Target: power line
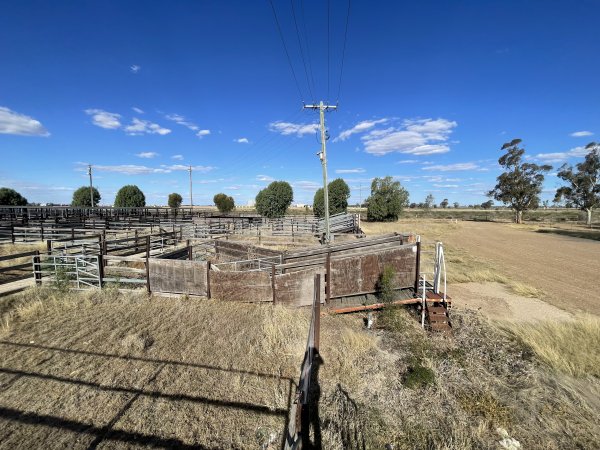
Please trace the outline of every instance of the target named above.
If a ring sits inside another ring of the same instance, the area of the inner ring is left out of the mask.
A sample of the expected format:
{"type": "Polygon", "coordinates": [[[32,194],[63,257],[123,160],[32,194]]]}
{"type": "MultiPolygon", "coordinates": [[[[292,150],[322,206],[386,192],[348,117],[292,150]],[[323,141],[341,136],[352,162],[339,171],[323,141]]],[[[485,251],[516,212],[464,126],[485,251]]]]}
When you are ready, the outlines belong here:
{"type": "Polygon", "coordinates": [[[327,100],[329,100],[330,90],[330,0],[328,0],[327,5],[327,100]]]}
{"type": "Polygon", "coordinates": [[[348,5],[347,10],[345,30],[344,37],[344,42],[343,46],[341,66],[338,87],[338,91],[336,103],[339,103],[340,91],[341,91],[342,77],[344,65],[346,47],[348,28],[350,12],[350,8],[351,0],[348,0],[348,5]]]}
{"type": "Polygon", "coordinates": [[[294,70],[292,63],[284,38],[276,12],[274,5],[272,0],[269,0],[270,5],[271,5],[279,35],[281,39],[287,58],[296,86],[300,95],[301,100],[304,102],[304,98],[301,91],[299,83],[294,70]]]}
{"type": "Polygon", "coordinates": [[[300,34],[295,13],[294,0],[290,0],[293,16],[295,27],[299,45],[301,58],[304,68],[306,78],[309,92],[313,101],[315,98],[311,86],[306,63],[304,56],[303,47],[301,41],[300,34]]]}
{"type": "Polygon", "coordinates": [[[310,72],[313,89],[314,92],[316,92],[316,85],[314,79],[313,73],[312,64],[310,53],[310,46],[308,34],[306,26],[306,22],[304,10],[304,0],[301,0],[301,10],[305,41],[306,43],[306,48],[309,67],[309,72],[310,72]]]}

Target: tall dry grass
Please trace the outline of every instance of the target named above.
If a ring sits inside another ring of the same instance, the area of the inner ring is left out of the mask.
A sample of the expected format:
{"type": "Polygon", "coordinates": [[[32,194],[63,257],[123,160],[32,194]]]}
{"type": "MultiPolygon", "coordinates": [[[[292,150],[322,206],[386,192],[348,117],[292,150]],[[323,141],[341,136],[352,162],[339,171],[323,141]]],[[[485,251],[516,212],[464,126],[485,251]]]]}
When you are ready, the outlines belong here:
{"type": "Polygon", "coordinates": [[[529,346],[540,359],[553,369],[573,377],[582,377],[591,376],[600,378],[600,318],[593,316],[583,316],[571,321],[555,322],[542,322],[538,324],[514,325],[509,328],[525,345],[529,346]]]}

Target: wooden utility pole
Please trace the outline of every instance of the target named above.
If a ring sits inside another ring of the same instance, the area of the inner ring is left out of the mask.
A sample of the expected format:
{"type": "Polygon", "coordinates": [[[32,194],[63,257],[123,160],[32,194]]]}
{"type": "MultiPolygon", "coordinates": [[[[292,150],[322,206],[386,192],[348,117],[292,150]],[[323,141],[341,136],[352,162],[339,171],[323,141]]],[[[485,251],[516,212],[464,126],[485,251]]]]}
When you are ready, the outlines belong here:
{"type": "Polygon", "coordinates": [[[92,166],[90,163],[88,166],[88,172],[90,184],[90,200],[91,202],[90,205],[92,209],[94,206],[93,186],[92,179],[92,166]]]}
{"type": "Polygon", "coordinates": [[[318,105],[304,105],[305,109],[319,110],[320,118],[321,144],[321,150],[318,154],[321,161],[322,166],[324,193],[325,233],[325,243],[330,243],[331,241],[329,217],[329,205],[328,186],[327,167],[326,144],[328,138],[325,126],[325,112],[328,111],[337,109],[337,106],[326,105],[321,100],[318,105]]]}
{"type": "Polygon", "coordinates": [[[193,216],[193,206],[192,179],[192,166],[190,165],[188,170],[189,172],[190,193],[190,212],[193,216]]]}

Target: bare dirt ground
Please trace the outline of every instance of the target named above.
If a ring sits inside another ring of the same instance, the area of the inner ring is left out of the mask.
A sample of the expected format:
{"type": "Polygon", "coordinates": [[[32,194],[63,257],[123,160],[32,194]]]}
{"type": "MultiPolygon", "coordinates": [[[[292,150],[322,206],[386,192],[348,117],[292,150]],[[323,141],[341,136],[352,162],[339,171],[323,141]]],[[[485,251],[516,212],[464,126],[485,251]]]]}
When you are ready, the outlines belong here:
{"type": "Polygon", "coordinates": [[[453,308],[463,309],[467,308],[476,310],[484,316],[492,320],[520,323],[532,323],[549,320],[554,321],[570,320],[574,318],[573,314],[538,299],[520,296],[510,292],[506,286],[499,283],[489,282],[487,283],[470,283],[454,284],[449,287],[453,298],[453,308]]]}
{"type": "Polygon", "coordinates": [[[502,273],[516,280],[524,282],[544,291],[547,295],[542,299],[560,308],[571,311],[576,310],[600,315],[600,293],[596,283],[600,274],[600,242],[592,240],[553,234],[538,233],[509,224],[462,222],[460,227],[453,228],[446,239],[449,243],[489,262],[502,273]]]}

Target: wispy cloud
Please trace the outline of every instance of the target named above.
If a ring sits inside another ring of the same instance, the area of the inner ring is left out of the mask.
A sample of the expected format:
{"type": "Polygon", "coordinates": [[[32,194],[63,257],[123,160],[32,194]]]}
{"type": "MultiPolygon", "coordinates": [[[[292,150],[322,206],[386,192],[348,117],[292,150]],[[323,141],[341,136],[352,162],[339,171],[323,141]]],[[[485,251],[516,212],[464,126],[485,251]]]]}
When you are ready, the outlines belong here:
{"type": "Polygon", "coordinates": [[[163,127],[155,123],[146,120],[142,120],[137,118],[133,118],[131,124],[125,127],[124,129],[127,134],[132,135],[154,134],[165,135],[171,133],[171,130],[163,127]]]}
{"type": "Polygon", "coordinates": [[[121,123],[120,120],[121,116],[120,114],[108,112],[100,109],[86,109],[84,112],[92,117],[92,123],[97,126],[106,129],[117,129],[121,127],[121,123]]]}
{"type": "Polygon", "coordinates": [[[40,122],[29,116],[15,112],[6,107],[0,107],[0,134],[4,134],[28,136],[39,136],[46,137],[50,135],[40,122]]]}
{"type": "Polygon", "coordinates": [[[372,128],[378,124],[386,123],[390,119],[384,118],[376,120],[367,120],[360,122],[353,127],[349,129],[342,131],[339,136],[334,139],[334,142],[338,140],[343,141],[349,138],[351,135],[367,131],[372,128]]]}
{"type": "Polygon", "coordinates": [[[457,163],[445,165],[428,165],[421,170],[432,171],[439,171],[443,172],[452,171],[481,170],[480,166],[471,162],[466,163],[457,163]]]}
{"type": "Polygon", "coordinates": [[[352,169],[339,169],[335,170],[335,173],[342,174],[347,174],[362,173],[366,172],[366,170],[362,168],[356,168],[352,169]]]}
{"type": "Polygon", "coordinates": [[[234,139],[234,142],[241,143],[249,144],[249,140],[247,138],[243,137],[242,138],[234,139]]]}
{"type": "Polygon", "coordinates": [[[141,109],[137,107],[132,107],[131,109],[135,112],[139,114],[144,114],[144,111],[141,109]]]}
{"type": "Polygon", "coordinates": [[[592,132],[588,131],[577,131],[572,133],[571,132],[570,136],[575,137],[583,137],[592,136],[593,134],[592,132]]]}
{"type": "MultiPolygon", "coordinates": [[[[117,173],[128,175],[168,174],[177,171],[185,171],[189,170],[189,166],[183,165],[162,165],[159,167],[152,167],[141,165],[133,165],[130,164],[126,165],[93,165],[95,171],[99,171],[117,173]]],[[[192,166],[192,170],[195,171],[204,173],[212,171],[215,168],[211,166],[192,166]]],[[[76,163],[78,171],[86,170],[87,164],[79,162],[81,163],[76,163]]]]}
{"type": "MultiPolygon", "coordinates": [[[[172,171],[188,171],[190,167],[190,166],[186,165],[176,164],[174,165],[161,165],[161,167],[167,170],[172,171]]],[[[192,170],[195,171],[204,173],[209,172],[215,169],[215,167],[211,166],[205,166],[198,165],[194,166],[191,166],[192,170]]]]}
{"type": "Polygon", "coordinates": [[[159,154],[155,152],[139,152],[141,153],[137,153],[136,156],[143,158],[149,159],[157,157],[159,154]]]}
{"type": "Polygon", "coordinates": [[[396,164],[412,164],[417,163],[420,161],[418,160],[412,159],[408,159],[406,160],[400,160],[395,163],[396,164]]]}
{"type": "Polygon", "coordinates": [[[583,146],[579,146],[565,152],[541,153],[537,154],[532,158],[541,161],[545,163],[556,163],[565,161],[570,158],[585,157],[590,151],[583,146]]]}
{"type": "Polygon", "coordinates": [[[366,152],[378,156],[394,152],[415,155],[426,155],[446,153],[450,151],[447,141],[453,129],[457,126],[457,122],[440,119],[429,119],[405,120],[399,127],[389,127],[385,129],[374,129],[361,138],[366,152]]]}
{"type": "Polygon", "coordinates": [[[175,154],[177,155],[173,155],[171,158],[175,160],[183,160],[184,158],[184,156],[180,154],[175,154]]]}
{"type": "Polygon", "coordinates": [[[283,135],[291,135],[295,134],[297,137],[301,137],[306,134],[313,134],[318,130],[319,126],[318,124],[299,124],[287,122],[277,121],[269,124],[269,129],[270,131],[279,133],[283,135]]]}
{"type": "Polygon", "coordinates": [[[136,74],[141,70],[141,66],[135,64],[130,66],[130,71],[135,74],[136,74]]]}
{"type": "Polygon", "coordinates": [[[258,181],[267,182],[275,181],[276,180],[272,177],[267,175],[257,175],[256,178],[258,181]]]}
{"type": "Polygon", "coordinates": [[[309,191],[314,191],[322,187],[319,183],[312,181],[300,180],[302,181],[296,181],[291,183],[291,186],[295,189],[309,191]]]}
{"type": "Polygon", "coordinates": [[[201,138],[203,137],[211,134],[211,131],[207,129],[202,129],[204,130],[199,130],[196,134],[197,137],[201,138]]]}
{"type": "Polygon", "coordinates": [[[176,114],[169,114],[164,117],[178,124],[186,127],[193,131],[198,131],[199,127],[195,124],[190,121],[189,121],[183,116],[176,114]]]}

